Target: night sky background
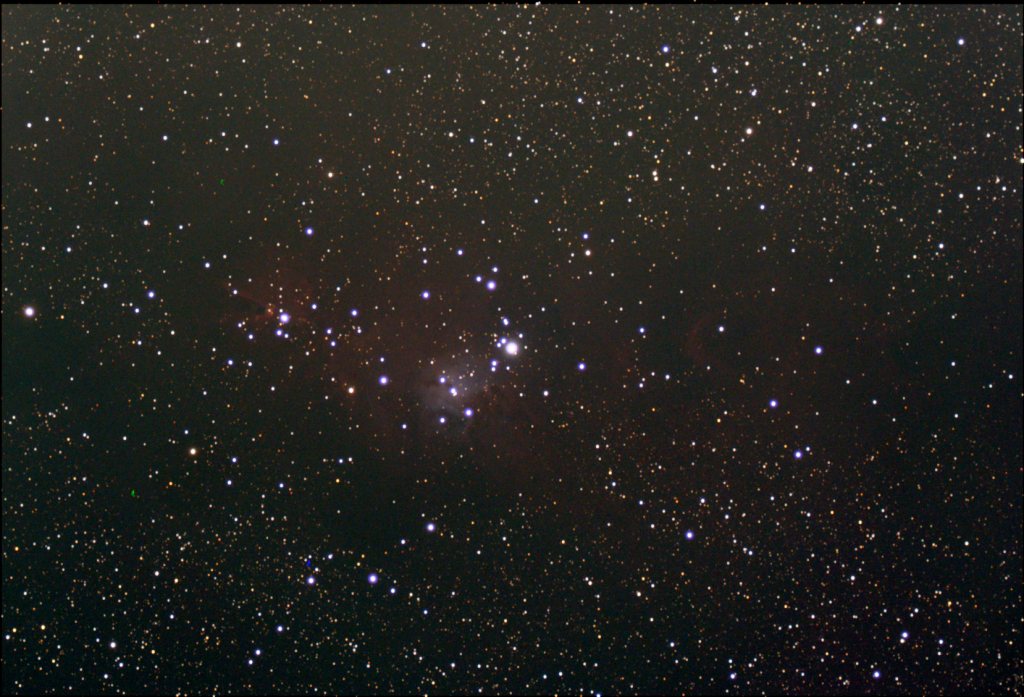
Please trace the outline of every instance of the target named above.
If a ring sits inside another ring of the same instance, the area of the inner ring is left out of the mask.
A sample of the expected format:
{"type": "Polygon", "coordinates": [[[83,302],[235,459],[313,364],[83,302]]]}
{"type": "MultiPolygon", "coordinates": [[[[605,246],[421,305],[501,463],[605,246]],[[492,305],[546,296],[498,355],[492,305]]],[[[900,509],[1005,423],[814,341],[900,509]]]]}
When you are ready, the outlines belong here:
{"type": "Polygon", "coordinates": [[[538,6],[451,8],[4,7],[2,27],[2,292],[3,692],[791,693],[1022,693],[1022,8],[573,8],[538,6]]]}

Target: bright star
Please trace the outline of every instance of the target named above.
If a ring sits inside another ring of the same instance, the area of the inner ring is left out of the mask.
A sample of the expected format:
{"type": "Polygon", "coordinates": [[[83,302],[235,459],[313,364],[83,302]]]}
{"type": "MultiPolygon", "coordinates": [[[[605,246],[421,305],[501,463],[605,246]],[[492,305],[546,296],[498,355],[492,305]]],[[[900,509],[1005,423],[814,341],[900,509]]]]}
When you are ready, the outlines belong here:
{"type": "Polygon", "coordinates": [[[510,342],[504,347],[509,356],[514,356],[518,354],[519,348],[518,344],[515,342],[510,342]]]}

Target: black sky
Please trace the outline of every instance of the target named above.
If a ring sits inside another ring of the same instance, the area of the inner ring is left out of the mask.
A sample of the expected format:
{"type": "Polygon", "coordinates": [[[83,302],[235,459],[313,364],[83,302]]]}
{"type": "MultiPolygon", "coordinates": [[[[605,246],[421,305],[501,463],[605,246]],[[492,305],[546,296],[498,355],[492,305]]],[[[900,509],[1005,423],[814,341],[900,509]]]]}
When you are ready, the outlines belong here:
{"type": "Polygon", "coordinates": [[[3,7],[3,693],[335,692],[352,693],[1021,693],[1022,396],[1022,28],[1020,7],[693,8],[553,7],[402,8],[3,7]]]}

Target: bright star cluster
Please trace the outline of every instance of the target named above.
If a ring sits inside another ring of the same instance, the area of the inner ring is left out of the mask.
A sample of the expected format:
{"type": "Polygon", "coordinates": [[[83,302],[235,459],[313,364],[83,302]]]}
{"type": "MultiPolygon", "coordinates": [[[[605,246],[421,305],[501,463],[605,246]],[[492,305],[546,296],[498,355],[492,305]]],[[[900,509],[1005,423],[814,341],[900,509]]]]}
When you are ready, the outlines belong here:
{"type": "Polygon", "coordinates": [[[1021,694],[1022,308],[1022,89],[1020,8],[626,6],[38,7],[3,8],[3,693],[748,694],[1021,694]]]}

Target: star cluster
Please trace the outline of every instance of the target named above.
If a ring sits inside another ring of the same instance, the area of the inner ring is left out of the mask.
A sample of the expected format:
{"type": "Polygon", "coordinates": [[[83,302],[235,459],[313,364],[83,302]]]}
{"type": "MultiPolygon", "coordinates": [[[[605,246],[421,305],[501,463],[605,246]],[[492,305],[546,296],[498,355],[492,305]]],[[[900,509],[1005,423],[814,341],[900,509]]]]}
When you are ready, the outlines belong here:
{"type": "Polygon", "coordinates": [[[536,7],[11,7],[3,8],[3,692],[418,693],[1021,693],[1022,566],[1022,28],[1020,7],[938,11],[914,7],[720,8],[536,7]]]}

